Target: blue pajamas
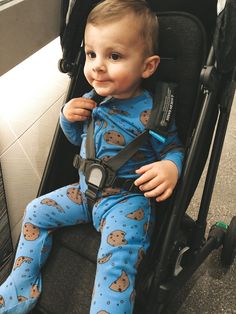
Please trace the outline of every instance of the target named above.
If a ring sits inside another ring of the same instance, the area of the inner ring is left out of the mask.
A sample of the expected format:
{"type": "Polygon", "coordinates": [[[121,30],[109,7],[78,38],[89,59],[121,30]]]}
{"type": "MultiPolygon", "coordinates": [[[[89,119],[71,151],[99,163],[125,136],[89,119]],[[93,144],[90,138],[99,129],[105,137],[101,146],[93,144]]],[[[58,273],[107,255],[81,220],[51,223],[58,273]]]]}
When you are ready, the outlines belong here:
{"type": "MultiPolygon", "coordinates": [[[[83,173],[80,173],[80,185],[73,185],[65,187],[38,198],[28,205],[23,222],[21,236],[13,269],[7,280],[0,288],[0,314],[7,313],[27,313],[35,304],[42,288],[40,269],[46,260],[51,248],[52,232],[55,228],[83,223],[93,222],[94,227],[101,232],[101,242],[97,259],[97,271],[95,281],[90,314],[132,314],[135,295],[134,284],[138,266],[150,244],[150,235],[152,231],[154,216],[148,199],[141,194],[133,194],[119,188],[108,188],[103,191],[93,208],[92,215],[87,206],[87,201],[84,195],[87,187],[83,173]]],[[[152,107],[152,99],[146,90],[144,93],[131,99],[120,100],[108,98],[91,112],[95,121],[94,130],[94,140],[96,151],[96,157],[105,161],[115,155],[139,134],[143,132],[147,123],[152,107]]],[[[128,162],[117,171],[117,177],[133,179],[137,177],[135,170],[146,164],[165,159],[173,161],[176,165],[180,174],[183,157],[182,147],[177,135],[175,124],[170,127],[169,136],[164,144],[151,137],[149,142],[144,143],[128,162]]],[[[63,132],[71,143],[81,146],[81,157],[86,158],[85,144],[87,128],[87,124],[71,123],[61,114],[60,121],[63,132]]],[[[84,97],[91,97],[90,93],[84,97]]]]}
{"type": "MultiPolygon", "coordinates": [[[[90,313],[132,313],[134,298],[134,284],[137,268],[149,245],[150,241],[149,233],[153,224],[153,216],[149,201],[141,194],[132,194],[116,189],[107,189],[95,205],[92,212],[94,227],[101,232],[101,242],[97,259],[97,270],[90,313]]],[[[52,231],[59,227],[91,222],[91,214],[87,207],[86,200],[78,184],[64,187],[34,200],[27,206],[22,226],[22,231],[12,272],[5,283],[0,288],[0,313],[26,313],[35,305],[42,288],[40,270],[49,255],[52,243],[52,231]]]]}

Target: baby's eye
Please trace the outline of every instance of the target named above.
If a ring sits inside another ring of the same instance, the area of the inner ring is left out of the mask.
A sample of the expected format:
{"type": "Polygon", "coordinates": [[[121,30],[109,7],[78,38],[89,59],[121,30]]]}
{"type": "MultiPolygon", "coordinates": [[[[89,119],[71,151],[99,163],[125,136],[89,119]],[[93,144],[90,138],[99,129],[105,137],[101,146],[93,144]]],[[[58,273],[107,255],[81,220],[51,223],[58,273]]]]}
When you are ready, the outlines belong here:
{"type": "Polygon", "coordinates": [[[96,58],[96,53],[92,51],[88,51],[87,53],[86,51],[86,55],[91,59],[96,58]]]}
{"type": "Polygon", "coordinates": [[[116,61],[120,59],[121,57],[122,56],[118,53],[111,53],[110,58],[111,59],[114,61],[116,61]]]}

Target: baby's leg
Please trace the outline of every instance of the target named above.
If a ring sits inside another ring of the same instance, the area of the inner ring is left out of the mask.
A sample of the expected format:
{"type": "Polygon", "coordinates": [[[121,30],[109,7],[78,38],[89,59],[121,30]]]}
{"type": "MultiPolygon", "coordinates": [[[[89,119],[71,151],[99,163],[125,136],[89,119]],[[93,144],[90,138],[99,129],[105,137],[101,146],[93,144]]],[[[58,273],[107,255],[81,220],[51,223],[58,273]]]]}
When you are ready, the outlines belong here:
{"type": "Polygon", "coordinates": [[[123,198],[117,195],[102,200],[98,209],[94,208],[93,214],[95,218],[94,221],[96,228],[101,230],[101,245],[98,253],[97,270],[92,301],[91,305],[90,314],[100,313],[113,314],[132,314],[135,295],[134,285],[138,266],[150,244],[150,239],[151,225],[153,225],[153,214],[148,200],[141,195],[129,195],[123,198]],[[99,211],[103,213],[99,224],[99,211]]]}
{"type": "Polygon", "coordinates": [[[12,271],[7,279],[0,288],[0,314],[15,313],[20,314],[27,313],[35,304],[41,291],[41,279],[40,270],[47,258],[51,248],[52,240],[52,231],[57,228],[62,226],[66,226],[89,222],[90,218],[86,206],[83,201],[83,197],[80,192],[79,185],[70,185],[57,190],[34,200],[27,206],[22,225],[22,230],[12,271]]]}

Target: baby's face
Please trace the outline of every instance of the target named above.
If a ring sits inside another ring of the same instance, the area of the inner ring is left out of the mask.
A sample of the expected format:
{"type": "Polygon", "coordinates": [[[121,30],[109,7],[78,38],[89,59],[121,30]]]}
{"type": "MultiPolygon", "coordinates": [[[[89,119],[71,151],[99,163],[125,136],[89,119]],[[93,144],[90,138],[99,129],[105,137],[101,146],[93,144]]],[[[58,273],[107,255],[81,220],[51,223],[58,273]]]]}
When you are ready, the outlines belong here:
{"type": "Polygon", "coordinates": [[[140,86],[141,81],[146,64],[146,58],[144,54],[144,43],[139,34],[139,28],[134,17],[129,15],[115,22],[98,25],[87,24],[85,32],[85,46],[86,60],[84,70],[85,75],[87,80],[97,93],[103,96],[112,96],[118,98],[130,98],[139,95],[141,91],[140,86]]]}

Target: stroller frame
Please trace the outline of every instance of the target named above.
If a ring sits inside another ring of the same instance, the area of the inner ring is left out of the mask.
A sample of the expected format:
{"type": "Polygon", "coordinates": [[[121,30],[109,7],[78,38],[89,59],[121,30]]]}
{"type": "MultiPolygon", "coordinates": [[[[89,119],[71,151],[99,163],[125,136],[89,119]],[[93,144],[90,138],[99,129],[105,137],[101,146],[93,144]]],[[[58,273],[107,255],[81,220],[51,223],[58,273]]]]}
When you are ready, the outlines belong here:
{"type": "MultiPolygon", "coordinates": [[[[219,223],[212,226],[207,239],[205,237],[207,222],[207,218],[223,145],[236,86],[236,68],[235,63],[230,72],[224,73],[217,72],[214,48],[212,46],[201,72],[199,90],[197,102],[201,101],[201,105],[195,113],[195,120],[190,128],[191,132],[186,141],[187,152],[182,175],[172,198],[164,203],[160,211],[162,218],[162,225],[166,224],[166,231],[165,236],[161,235],[161,229],[158,236],[153,241],[152,248],[148,255],[149,259],[145,260],[141,265],[141,274],[137,279],[137,286],[143,286],[137,289],[137,294],[144,297],[137,298],[135,309],[135,313],[164,313],[169,300],[180,290],[211,252],[223,245],[223,253],[222,262],[228,266],[233,262],[236,251],[236,244],[226,242],[228,233],[236,239],[236,220],[234,216],[229,227],[219,223]],[[210,159],[198,214],[196,222],[185,214],[206,162],[208,155],[210,159]],[[206,134],[210,132],[209,140],[205,143],[206,134]],[[169,274],[170,266],[168,270],[166,264],[171,265],[172,275],[169,274]],[[155,270],[150,274],[148,265],[155,270]],[[197,169],[197,176],[193,169],[197,169]],[[227,249],[231,245],[231,250],[227,249]],[[210,154],[210,146],[212,146],[210,154]]],[[[70,173],[68,177],[61,178],[57,176],[62,165],[55,163],[55,157],[59,146],[68,145],[58,126],[38,194],[41,195],[77,178],[75,173],[70,173]]],[[[66,101],[83,93],[88,87],[85,81],[81,81],[84,58],[83,53],[79,50],[74,64],[62,58],[59,63],[60,69],[65,72],[70,72],[71,82],[66,101]]],[[[72,157],[76,151],[71,147],[70,155],[66,157],[65,163],[72,163],[72,157]]],[[[88,3],[81,1],[81,5],[85,8],[85,16],[91,8],[88,3]]],[[[169,12],[160,14],[160,16],[180,14],[188,17],[187,13],[169,12]]],[[[40,312],[40,304],[37,308],[35,313],[40,312]]],[[[44,311],[40,313],[48,313],[44,311]]]]}

